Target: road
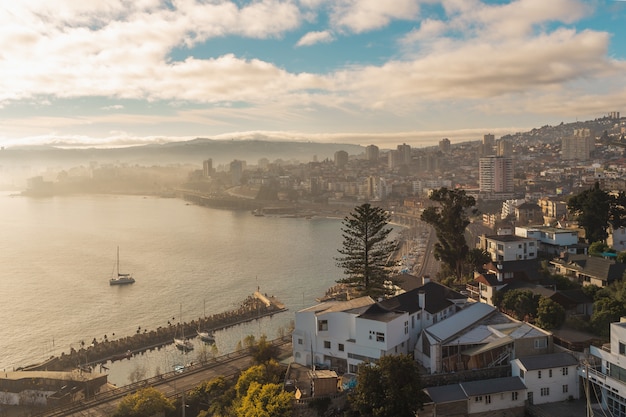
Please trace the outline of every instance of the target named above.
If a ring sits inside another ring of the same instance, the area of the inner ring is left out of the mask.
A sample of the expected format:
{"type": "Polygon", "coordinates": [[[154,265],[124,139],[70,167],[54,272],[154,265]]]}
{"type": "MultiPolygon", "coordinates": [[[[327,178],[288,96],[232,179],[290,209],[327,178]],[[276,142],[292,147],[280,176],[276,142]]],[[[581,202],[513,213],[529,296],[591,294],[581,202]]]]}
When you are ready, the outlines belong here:
{"type": "MultiPolygon", "coordinates": [[[[68,406],[36,415],[43,417],[79,416],[84,417],[108,417],[114,414],[118,404],[124,396],[134,393],[138,389],[150,386],[156,388],[169,398],[180,397],[183,391],[188,391],[206,381],[218,376],[233,377],[253,365],[253,360],[248,350],[244,350],[215,358],[205,364],[199,364],[191,366],[179,373],[175,372],[159,377],[155,377],[107,392],[101,393],[91,400],[76,402],[68,406]]],[[[291,356],[292,348],[291,339],[288,337],[272,341],[279,349],[279,358],[291,356]]]]}

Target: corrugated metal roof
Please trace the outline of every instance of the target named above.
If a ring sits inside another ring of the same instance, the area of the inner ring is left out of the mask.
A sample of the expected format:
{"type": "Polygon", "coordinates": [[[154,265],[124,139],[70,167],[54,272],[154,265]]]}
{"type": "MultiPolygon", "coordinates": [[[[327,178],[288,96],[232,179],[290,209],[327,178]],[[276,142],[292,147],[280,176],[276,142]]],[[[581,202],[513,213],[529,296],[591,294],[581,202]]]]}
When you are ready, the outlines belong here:
{"type": "Polygon", "coordinates": [[[496,311],[495,308],[487,304],[477,302],[470,305],[458,313],[447,319],[427,328],[426,331],[433,336],[439,341],[444,341],[472,325],[496,311]]]}

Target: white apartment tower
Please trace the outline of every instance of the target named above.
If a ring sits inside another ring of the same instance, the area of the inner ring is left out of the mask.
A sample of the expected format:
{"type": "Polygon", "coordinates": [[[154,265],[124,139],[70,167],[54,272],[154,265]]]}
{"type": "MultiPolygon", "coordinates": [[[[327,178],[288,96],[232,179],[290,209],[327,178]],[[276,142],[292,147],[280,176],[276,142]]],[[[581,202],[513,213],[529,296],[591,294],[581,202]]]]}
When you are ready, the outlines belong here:
{"type": "Polygon", "coordinates": [[[512,158],[499,156],[489,156],[485,157],[481,157],[479,161],[479,184],[480,192],[487,193],[512,193],[514,189],[513,178],[513,162],[512,158]]]}

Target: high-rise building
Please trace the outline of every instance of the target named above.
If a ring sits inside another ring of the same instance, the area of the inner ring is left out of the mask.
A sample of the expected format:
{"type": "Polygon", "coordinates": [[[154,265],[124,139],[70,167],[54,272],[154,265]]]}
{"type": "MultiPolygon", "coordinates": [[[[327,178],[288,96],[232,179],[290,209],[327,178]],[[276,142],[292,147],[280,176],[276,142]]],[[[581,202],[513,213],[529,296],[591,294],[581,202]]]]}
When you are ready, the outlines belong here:
{"type": "Polygon", "coordinates": [[[489,146],[493,147],[495,143],[495,135],[491,134],[485,134],[483,137],[483,145],[489,146]]]}
{"type": "Polygon", "coordinates": [[[208,160],[203,161],[203,176],[204,178],[208,178],[212,176],[214,172],[212,164],[212,159],[206,159],[208,160]]]}
{"type": "Polygon", "coordinates": [[[620,112],[616,111],[611,111],[613,112],[609,112],[608,117],[612,119],[620,119],[620,112]]]}
{"type": "Polygon", "coordinates": [[[233,160],[230,164],[230,168],[231,180],[233,185],[240,185],[242,176],[243,176],[243,172],[245,167],[245,162],[243,161],[237,160],[233,160]]]}
{"type": "Polygon", "coordinates": [[[341,169],[345,167],[346,166],[348,162],[349,156],[347,152],[342,150],[340,150],[335,152],[334,157],[334,162],[336,166],[341,169]]]}
{"type": "Polygon", "coordinates": [[[589,159],[595,140],[591,134],[590,128],[582,128],[580,129],[574,129],[574,136],[563,137],[562,142],[561,160],[574,160],[585,161],[589,159]]]}
{"type": "Polygon", "coordinates": [[[450,141],[448,138],[444,138],[439,141],[439,149],[444,153],[448,153],[450,150],[450,141]]]}
{"type": "Polygon", "coordinates": [[[369,162],[373,163],[377,163],[379,159],[379,148],[375,145],[370,145],[368,146],[367,146],[365,151],[366,153],[366,158],[369,162]]]}
{"type": "Polygon", "coordinates": [[[511,156],[513,152],[513,148],[512,143],[513,142],[502,139],[500,139],[496,141],[496,155],[499,156],[511,156]]]}
{"type": "Polygon", "coordinates": [[[479,161],[479,191],[486,193],[512,193],[514,190],[513,175],[513,158],[497,156],[489,156],[487,157],[481,157],[479,161]]]}
{"type": "Polygon", "coordinates": [[[412,155],[411,146],[404,143],[405,144],[399,145],[397,147],[399,161],[397,162],[401,165],[410,165],[412,160],[412,155]]]}

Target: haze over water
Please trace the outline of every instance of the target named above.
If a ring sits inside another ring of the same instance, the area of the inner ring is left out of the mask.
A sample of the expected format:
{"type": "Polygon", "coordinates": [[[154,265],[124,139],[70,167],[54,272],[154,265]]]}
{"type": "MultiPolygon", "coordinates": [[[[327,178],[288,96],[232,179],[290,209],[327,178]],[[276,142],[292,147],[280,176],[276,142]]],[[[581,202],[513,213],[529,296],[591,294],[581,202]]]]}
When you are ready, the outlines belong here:
{"type": "MultiPolygon", "coordinates": [[[[253,216],[247,211],[220,210],[191,205],[180,199],[163,199],[134,196],[74,196],[37,199],[0,194],[0,301],[0,369],[10,369],[39,362],[48,357],[80,347],[81,340],[88,344],[94,339],[102,340],[105,335],[112,339],[134,334],[138,328],[150,330],[178,322],[181,304],[183,321],[233,309],[259,286],[262,292],[278,297],[290,311],[272,317],[271,328],[261,329],[271,338],[276,337],[275,329],[289,324],[296,310],[313,304],[342,274],[333,261],[341,244],[340,219],[301,219],[253,216]],[[117,245],[120,247],[120,271],[133,273],[138,282],[130,286],[111,287],[108,281],[114,271],[117,245]]],[[[218,339],[218,347],[223,354],[230,348],[218,339]]]]}

